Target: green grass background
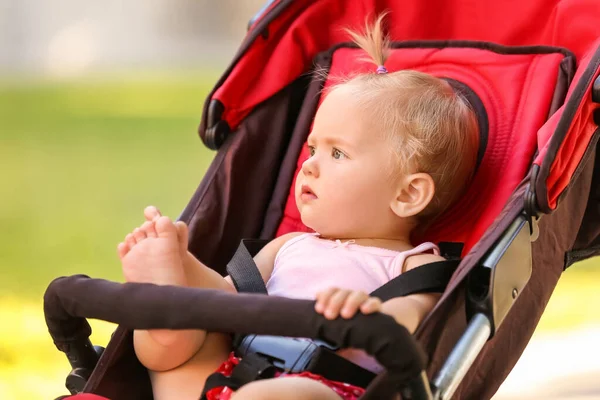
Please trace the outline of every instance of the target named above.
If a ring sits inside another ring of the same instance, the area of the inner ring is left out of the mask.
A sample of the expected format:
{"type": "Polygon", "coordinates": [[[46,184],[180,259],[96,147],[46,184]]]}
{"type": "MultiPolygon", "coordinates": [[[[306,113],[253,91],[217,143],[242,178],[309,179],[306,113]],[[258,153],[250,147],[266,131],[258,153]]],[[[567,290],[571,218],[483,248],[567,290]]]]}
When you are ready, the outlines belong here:
{"type": "MultiPolygon", "coordinates": [[[[200,119],[204,98],[218,76],[206,74],[183,74],[119,76],[60,82],[0,80],[0,399],[43,399],[65,394],[64,380],[69,368],[64,356],[55,349],[47,333],[42,314],[41,298],[46,285],[57,276],[79,273],[116,280],[122,280],[115,245],[135,226],[141,222],[143,208],[149,204],[158,205],[165,214],[176,217],[188,202],[214,154],[204,148],[195,132],[200,119]]],[[[540,332],[576,328],[600,322],[596,307],[600,304],[600,262],[592,259],[564,275],[539,326],[540,332]]],[[[109,324],[95,322],[93,339],[95,343],[105,344],[113,327],[109,324]]]]}

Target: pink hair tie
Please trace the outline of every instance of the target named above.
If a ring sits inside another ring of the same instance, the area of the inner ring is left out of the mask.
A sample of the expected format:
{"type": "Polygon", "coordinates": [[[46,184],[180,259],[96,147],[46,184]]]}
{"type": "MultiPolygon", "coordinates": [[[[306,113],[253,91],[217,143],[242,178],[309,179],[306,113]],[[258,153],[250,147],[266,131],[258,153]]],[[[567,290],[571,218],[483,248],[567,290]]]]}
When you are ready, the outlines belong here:
{"type": "Polygon", "coordinates": [[[386,68],[382,65],[380,65],[379,67],[378,65],[377,71],[376,69],[377,74],[384,74],[388,72],[386,68]]]}

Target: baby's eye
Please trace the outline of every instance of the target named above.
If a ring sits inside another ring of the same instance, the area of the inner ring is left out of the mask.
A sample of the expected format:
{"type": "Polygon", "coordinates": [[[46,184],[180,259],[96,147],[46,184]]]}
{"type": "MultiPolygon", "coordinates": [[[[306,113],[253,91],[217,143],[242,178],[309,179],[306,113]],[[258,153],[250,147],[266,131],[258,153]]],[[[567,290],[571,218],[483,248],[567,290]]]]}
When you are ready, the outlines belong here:
{"type": "Polygon", "coordinates": [[[313,146],[308,145],[310,146],[308,146],[309,152],[309,153],[311,157],[314,156],[315,152],[315,147],[313,146]]]}
{"type": "Polygon", "coordinates": [[[337,160],[343,159],[346,158],[346,155],[342,152],[339,150],[335,148],[333,148],[332,151],[332,157],[337,160]]]}

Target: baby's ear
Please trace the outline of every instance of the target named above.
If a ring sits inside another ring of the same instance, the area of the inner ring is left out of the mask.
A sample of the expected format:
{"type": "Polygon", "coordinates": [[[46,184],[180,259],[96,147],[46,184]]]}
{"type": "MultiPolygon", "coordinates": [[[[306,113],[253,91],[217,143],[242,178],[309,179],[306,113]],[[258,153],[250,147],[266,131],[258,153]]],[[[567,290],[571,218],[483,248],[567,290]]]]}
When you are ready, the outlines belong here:
{"type": "Polygon", "coordinates": [[[406,218],[414,216],[424,210],[431,201],[435,192],[435,185],[431,176],[426,173],[416,173],[402,177],[398,183],[398,188],[396,193],[396,197],[392,200],[391,207],[392,211],[401,218],[406,218]]]}

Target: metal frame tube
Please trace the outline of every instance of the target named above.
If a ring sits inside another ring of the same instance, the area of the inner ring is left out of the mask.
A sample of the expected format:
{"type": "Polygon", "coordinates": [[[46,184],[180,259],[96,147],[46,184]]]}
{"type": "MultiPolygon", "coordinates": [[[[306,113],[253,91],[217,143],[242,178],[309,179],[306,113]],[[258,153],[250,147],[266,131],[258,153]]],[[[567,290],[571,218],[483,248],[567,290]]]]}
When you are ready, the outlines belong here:
{"type": "Polygon", "coordinates": [[[491,332],[491,325],[487,317],[484,314],[478,313],[473,316],[465,332],[459,340],[443,366],[433,381],[433,399],[440,400],[450,399],[490,336],[491,332]]]}

